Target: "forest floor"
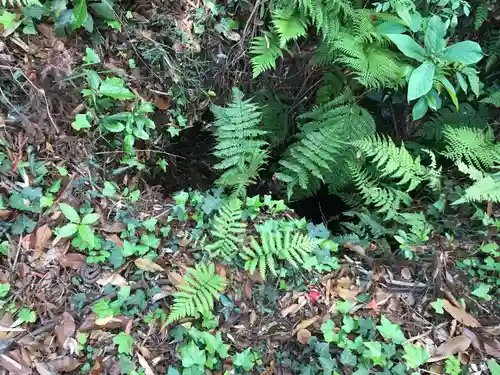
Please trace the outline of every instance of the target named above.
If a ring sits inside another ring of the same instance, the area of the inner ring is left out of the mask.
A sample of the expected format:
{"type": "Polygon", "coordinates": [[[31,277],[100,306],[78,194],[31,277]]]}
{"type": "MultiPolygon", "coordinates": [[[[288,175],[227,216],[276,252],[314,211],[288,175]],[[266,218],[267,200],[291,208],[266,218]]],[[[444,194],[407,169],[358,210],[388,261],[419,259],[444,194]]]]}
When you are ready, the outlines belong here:
{"type": "MultiPolygon", "coordinates": [[[[187,268],[197,262],[196,247],[186,235],[195,225],[197,190],[211,189],[216,176],[213,166],[210,104],[224,105],[233,86],[251,88],[251,68],[245,47],[260,27],[251,8],[241,14],[243,27],[224,35],[212,30],[192,35],[193,21],[200,28],[208,10],[188,0],[184,2],[137,2],[129,11],[121,30],[104,30],[102,44],[92,44],[84,30],[65,38],[56,37],[51,24],[39,23],[36,36],[16,32],[0,41],[0,245],[3,254],[0,269],[0,372],[18,375],[37,373],[44,375],[61,373],[174,375],[187,355],[180,348],[193,324],[189,319],[165,326],[171,296],[187,268]],[[119,164],[125,153],[94,128],[75,131],[75,117],[88,111],[81,92],[85,88],[90,46],[99,57],[98,74],[122,77],[128,92],[155,105],[155,112],[147,115],[156,123],[157,139],[137,140],[135,162],[119,164]],[[55,235],[67,221],[59,203],[81,208],[78,215],[98,214],[91,230],[104,244],[94,252],[76,247],[70,239],[55,235]],[[148,256],[123,257],[123,250],[130,244],[124,232],[141,239],[143,245],[157,253],[154,261],[148,256]],[[172,214],[181,206],[188,220],[171,219],[172,214]],[[182,40],[171,43],[176,29],[184,31],[182,40]]],[[[413,249],[423,255],[417,260],[400,260],[380,253],[376,243],[365,249],[346,242],[338,252],[338,266],[268,283],[259,276],[218,263],[215,271],[229,284],[215,309],[222,323],[216,328],[208,323],[208,331],[221,334],[239,356],[221,359],[222,367],[211,370],[214,375],[233,370],[234,362],[248,361],[248,373],[273,374],[299,373],[296,363],[306,366],[313,361],[307,345],[331,317],[338,327],[355,323],[337,314],[344,309],[356,317],[356,328],[363,322],[375,326],[377,319],[383,315],[402,328],[406,342],[432,347],[424,373],[445,374],[444,359],[454,355],[470,374],[487,373],[485,357],[500,357],[500,313],[498,303],[472,294],[465,275],[455,265],[458,253],[478,244],[436,236],[428,240],[435,252],[427,257],[425,248],[413,249]],[[474,310],[466,312],[464,302],[474,310]]],[[[291,93],[293,109],[308,101],[320,81],[319,73],[295,63],[286,79],[270,74],[264,83],[277,92],[291,93]]],[[[344,358],[341,373],[354,373],[355,366],[344,358]]],[[[328,205],[328,198],[312,203],[315,212],[328,205]]],[[[272,182],[266,181],[255,193],[267,193],[272,182]]],[[[323,212],[306,217],[320,225],[323,212]]],[[[297,213],[287,209],[279,215],[297,218],[297,213]]],[[[328,215],[340,214],[342,209],[333,207],[328,215]]],[[[327,373],[327,362],[317,365],[327,373]]]]}

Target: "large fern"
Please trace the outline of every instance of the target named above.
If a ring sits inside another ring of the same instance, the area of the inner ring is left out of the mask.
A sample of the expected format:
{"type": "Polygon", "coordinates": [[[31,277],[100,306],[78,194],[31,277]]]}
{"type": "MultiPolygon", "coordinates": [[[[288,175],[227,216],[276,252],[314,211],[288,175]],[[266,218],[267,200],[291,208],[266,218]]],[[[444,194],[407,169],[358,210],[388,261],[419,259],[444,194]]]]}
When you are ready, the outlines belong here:
{"type": "Polygon", "coordinates": [[[500,158],[500,145],[494,142],[494,136],[490,127],[484,131],[476,128],[464,127],[454,128],[446,125],[443,134],[444,134],[445,148],[443,155],[457,163],[462,162],[480,169],[486,168],[487,169],[491,168],[500,158]]]}
{"type": "Polygon", "coordinates": [[[232,94],[232,102],[229,107],[222,107],[213,105],[211,109],[215,116],[214,133],[218,141],[214,149],[214,155],[223,160],[213,167],[224,171],[217,181],[218,185],[231,187],[240,193],[248,185],[255,181],[261,166],[267,161],[267,152],[262,149],[269,144],[260,138],[268,132],[260,129],[262,115],[257,105],[250,100],[243,100],[243,93],[234,87],[232,94]]]}
{"type": "Polygon", "coordinates": [[[279,42],[280,48],[284,48],[289,41],[298,39],[300,37],[306,36],[307,32],[307,22],[304,16],[297,12],[293,12],[286,9],[276,9],[272,15],[272,22],[275,30],[279,37],[279,42]]]}
{"type": "Polygon", "coordinates": [[[307,235],[299,232],[285,229],[281,229],[273,231],[260,230],[260,243],[253,237],[250,238],[251,242],[250,246],[245,246],[240,254],[245,261],[245,269],[251,273],[258,269],[262,278],[265,279],[268,270],[275,276],[277,276],[277,265],[278,259],[286,260],[294,267],[299,268],[304,262],[304,258],[313,251],[317,245],[316,240],[311,238],[307,235]]]}
{"type": "Polygon", "coordinates": [[[282,52],[280,47],[279,38],[275,33],[266,32],[263,36],[255,37],[250,43],[249,53],[252,55],[251,59],[253,75],[253,79],[267,70],[274,69],[276,66],[276,60],[278,57],[282,57],[282,52]]]}
{"type": "Polygon", "coordinates": [[[499,60],[500,54],[500,30],[496,29],[493,29],[490,34],[488,38],[484,42],[485,47],[485,51],[488,56],[486,63],[486,72],[492,71],[497,64],[499,60]]]}
{"type": "Polygon", "coordinates": [[[211,224],[210,232],[215,241],[209,244],[205,245],[205,247],[210,253],[210,257],[220,257],[229,261],[239,249],[244,240],[244,235],[246,228],[246,224],[242,220],[242,202],[238,199],[230,199],[222,205],[218,214],[211,220],[211,224]]]}
{"type": "Polygon", "coordinates": [[[458,167],[461,172],[468,174],[471,179],[475,180],[474,184],[466,189],[462,197],[452,203],[454,205],[470,202],[480,202],[491,201],[495,203],[500,203],[500,172],[492,174],[490,173],[485,173],[471,166],[468,166],[463,163],[458,163],[458,167]]]}
{"type": "Polygon", "coordinates": [[[194,269],[190,268],[184,277],[184,283],[176,284],[177,291],[173,294],[174,302],[165,324],[169,324],[175,321],[188,316],[197,317],[201,315],[210,315],[213,308],[214,300],[219,298],[220,292],[224,290],[226,284],[223,278],[215,273],[215,268],[213,264],[206,265],[202,264],[197,264],[194,269]]]}

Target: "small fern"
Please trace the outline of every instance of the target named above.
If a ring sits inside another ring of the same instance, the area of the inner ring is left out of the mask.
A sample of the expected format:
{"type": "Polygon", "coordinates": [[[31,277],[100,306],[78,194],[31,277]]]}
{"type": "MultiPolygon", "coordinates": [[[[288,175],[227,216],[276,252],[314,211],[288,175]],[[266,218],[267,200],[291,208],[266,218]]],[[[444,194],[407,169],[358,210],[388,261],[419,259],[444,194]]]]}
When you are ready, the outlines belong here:
{"type": "Polygon", "coordinates": [[[37,0],[1,0],[0,2],[1,6],[5,7],[8,6],[14,7],[17,6],[27,6],[40,5],[40,2],[37,0]]]}
{"type": "Polygon", "coordinates": [[[488,6],[488,5],[485,0],[484,0],[479,4],[478,4],[475,10],[474,15],[474,26],[477,31],[487,19],[489,11],[488,6]]]}
{"type": "Polygon", "coordinates": [[[260,243],[253,237],[251,237],[251,243],[249,247],[246,245],[240,255],[245,261],[245,270],[253,273],[257,268],[262,278],[265,279],[268,270],[275,276],[277,276],[277,262],[279,258],[287,261],[297,269],[304,263],[304,258],[313,251],[317,244],[316,240],[311,238],[305,234],[295,231],[284,229],[274,231],[261,230],[260,235],[260,243]]]}
{"type": "Polygon", "coordinates": [[[275,30],[279,37],[279,44],[280,48],[284,48],[290,40],[294,40],[307,35],[307,25],[306,20],[303,16],[296,12],[292,12],[288,10],[284,9],[278,9],[273,12],[272,17],[272,21],[275,30]]]}
{"type": "Polygon", "coordinates": [[[279,44],[278,37],[272,33],[266,33],[262,36],[255,37],[250,43],[249,51],[252,56],[251,58],[253,78],[255,78],[265,71],[276,68],[276,59],[283,56],[279,44]]]}
{"type": "Polygon", "coordinates": [[[242,209],[242,202],[237,199],[231,199],[223,204],[219,212],[211,221],[211,227],[210,231],[212,236],[216,241],[212,243],[205,245],[205,247],[209,252],[211,257],[220,257],[229,260],[238,252],[240,246],[244,240],[244,235],[246,228],[246,224],[241,222],[243,210],[242,209]]]}
{"type": "Polygon", "coordinates": [[[494,29],[484,43],[485,45],[485,51],[488,56],[486,63],[486,71],[488,72],[492,70],[496,65],[500,56],[500,30],[494,29]]]}
{"type": "Polygon", "coordinates": [[[497,90],[488,96],[482,99],[481,102],[484,103],[489,104],[496,107],[500,107],[500,90],[497,90]]]}
{"type": "Polygon", "coordinates": [[[444,133],[445,149],[442,154],[457,163],[463,162],[473,166],[479,169],[485,168],[489,169],[499,160],[500,152],[500,146],[494,142],[494,136],[490,127],[483,131],[479,129],[466,127],[454,128],[449,126],[445,126],[444,133]]]}
{"type": "Polygon", "coordinates": [[[202,315],[207,315],[211,314],[214,304],[214,300],[219,298],[220,292],[224,290],[226,284],[222,277],[216,274],[214,265],[197,264],[194,269],[188,269],[184,279],[185,283],[181,283],[176,286],[178,290],[173,294],[174,302],[165,324],[170,324],[177,320],[181,319],[188,316],[195,317],[202,315]]]}
{"type": "Polygon", "coordinates": [[[232,94],[232,102],[229,107],[211,106],[216,119],[214,126],[214,131],[217,141],[213,154],[223,160],[212,167],[224,171],[220,178],[216,181],[218,185],[232,187],[238,192],[244,191],[246,186],[252,183],[257,177],[260,169],[267,159],[267,152],[261,149],[269,144],[260,138],[268,132],[260,129],[262,115],[258,106],[250,100],[243,100],[243,93],[234,87],[232,94]]]}
{"type": "Polygon", "coordinates": [[[491,201],[494,203],[500,203],[500,172],[493,174],[484,173],[474,167],[468,166],[463,163],[458,163],[458,167],[461,172],[468,174],[471,179],[475,180],[475,183],[466,189],[464,195],[460,198],[452,203],[454,205],[470,202],[480,202],[491,201]]]}

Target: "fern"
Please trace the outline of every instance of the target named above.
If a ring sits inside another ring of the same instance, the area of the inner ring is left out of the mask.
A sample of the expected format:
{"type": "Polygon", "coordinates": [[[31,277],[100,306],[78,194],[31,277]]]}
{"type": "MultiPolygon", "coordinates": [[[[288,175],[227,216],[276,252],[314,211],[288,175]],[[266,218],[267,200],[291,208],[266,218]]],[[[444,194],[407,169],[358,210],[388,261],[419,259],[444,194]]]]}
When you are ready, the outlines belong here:
{"type": "Polygon", "coordinates": [[[243,210],[242,209],[242,202],[237,199],[231,199],[223,204],[219,212],[211,221],[211,227],[210,231],[212,236],[216,241],[205,246],[205,247],[210,253],[210,257],[220,257],[228,260],[231,259],[238,250],[244,239],[243,235],[246,229],[246,224],[241,222],[243,210]]]}
{"type": "Polygon", "coordinates": [[[285,9],[278,9],[273,12],[272,18],[272,22],[275,30],[279,37],[279,44],[280,48],[284,48],[289,41],[294,40],[307,35],[307,25],[306,20],[303,16],[296,12],[291,12],[285,9]]]}
{"type": "Polygon", "coordinates": [[[459,170],[469,175],[475,182],[474,184],[466,189],[464,195],[460,198],[452,203],[454,205],[470,202],[478,202],[491,201],[495,203],[500,203],[500,172],[493,174],[486,174],[475,168],[462,163],[458,163],[459,170]]]}
{"type": "Polygon", "coordinates": [[[484,44],[485,44],[485,51],[488,56],[486,63],[486,71],[488,72],[492,70],[498,62],[498,58],[500,55],[500,30],[493,30],[484,44]]]}
{"type": "Polygon", "coordinates": [[[233,88],[232,102],[229,107],[221,107],[213,105],[211,109],[216,118],[214,131],[217,141],[213,154],[223,160],[215,165],[214,169],[225,170],[217,181],[218,185],[232,187],[240,192],[257,178],[260,169],[267,159],[267,152],[261,149],[269,143],[261,139],[267,132],[259,128],[262,115],[257,105],[248,100],[243,100],[243,94],[239,89],[233,88]]]}
{"type": "Polygon", "coordinates": [[[474,17],[474,26],[477,31],[487,19],[489,10],[488,9],[488,5],[484,0],[476,7],[474,17]]]}
{"type": "Polygon", "coordinates": [[[282,259],[286,260],[296,268],[299,268],[304,262],[304,258],[313,251],[317,244],[316,240],[311,238],[305,234],[291,230],[282,229],[275,231],[262,230],[260,233],[260,243],[253,237],[251,237],[251,243],[249,247],[246,245],[240,255],[245,261],[245,270],[252,273],[258,268],[261,277],[265,280],[268,269],[274,276],[277,276],[277,260],[282,259]]]}
{"type": "Polygon", "coordinates": [[[175,321],[188,316],[197,317],[203,315],[211,314],[214,304],[214,300],[219,298],[220,292],[224,290],[226,284],[222,277],[215,273],[215,268],[213,264],[206,265],[202,264],[197,264],[194,269],[188,269],[187,273],[184,277],[184,283],[179,284],[175,287],[179,290],[173,293],[174,302],[169,315],[165,324],[170,324],[175,321]]]}
{"type": "Polygon", "coordinates": [[[488,96],[482,99],[481,102],[484,103],[489,104],[496,107],[500,107],[500,90],[497,90],[488,96]]]}
{"type": "Polygon", "coordinates": [[[338,176],[345,172],[345,160],[349,153],[349,141],[361,138],[368,134],[374,133],[375,129],[374,121],[366,110],[354,104],[343,104],[349,96],[347,92],[339,98],[324,105],[315,107],[312,111],[302,115],[301,119],[306,121],[301,130],[300,140],[290,146],[284,156],[279,162],[280,168],[276,174],[276,178],[286,183],[289,198],[297,188],[313,192],[319,188],[321,182],[332,183],[331,190],[340,188],[339,180],[338,176]]]}
{"type": "MultiPolygon", "coordinates": [[[[380,178],[388,177],[392,179],[398,180],[397,185],[408,185],[406,192],[410,192],[420,185],[429,175],[429,169],[421,165],[420,161],[420,157],[414,158],[405,148],[403,143],[399,148],[394,143],[389,137],[375,135],[373,136],[351,142],[352,145],[356,147],[367,157],[371,158],[377,169],[381,171],[380,178]]],[[[434,177],[431,182],[435,184],[434,177]]]]}
{"type": "Polygon", "coordinates": [[[268,70],[276,68],[276,59],[283,56],[279,44],[278,37],[272,33],[266,33],[262,36],[255,37],[250,43],[249,51],[252,56],[251,61],[252,64],[253,78],[255,78],[262,73],[268,70]]]}
{"type": "Polygon", "coordinates": [[[14,7],[15,6],[25,6],[40,5],[40,2],[37,0],[1,0],[0,3],[3,7],[10,6],[14,7]]]}
{"type": "Polygon", "coordinates": [[[500,146],[494,142],[494,136],[490,127],[484,131],[467,127],[454,128],[446,125],[443,133],[446,146],[442,154],[446,157],[457,163],[464,162],[475,167],[480,169],[485,168],[490,168],[499,160],[500,150],[500,146]]]}

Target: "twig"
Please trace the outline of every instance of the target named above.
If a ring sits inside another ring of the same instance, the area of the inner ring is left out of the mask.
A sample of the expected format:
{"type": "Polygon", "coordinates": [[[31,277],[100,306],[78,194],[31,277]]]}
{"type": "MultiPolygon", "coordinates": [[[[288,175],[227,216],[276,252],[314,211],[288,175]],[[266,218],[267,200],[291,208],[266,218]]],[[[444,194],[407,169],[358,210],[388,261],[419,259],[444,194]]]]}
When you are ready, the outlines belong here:
{"type": "MultiPolygon", "coordinates": [[[[137,152],[141,151],[144,152],[151,152],[155,153],[164,154],[174,157],[183,159],[187,159],[185,157],[178,155],[170,153],[164,151],[160,151],[151,149],[142,149],[140,150],[134,150],[137,152]]],[[[93,153],[96,155],[113,154],[123,153],[126,151],[120,150],[116,150],[112,151],[105,151],[93,153]]]]}
{"type": "Polygon", "coordinates": [[[22,236],[20,236],[19,239],[18,245],[17,247],[15,256],[14,261],[12,266],[12,270],[15,271],[15,270],[18,260],[20,252],[22,240],[22,236]]]}

